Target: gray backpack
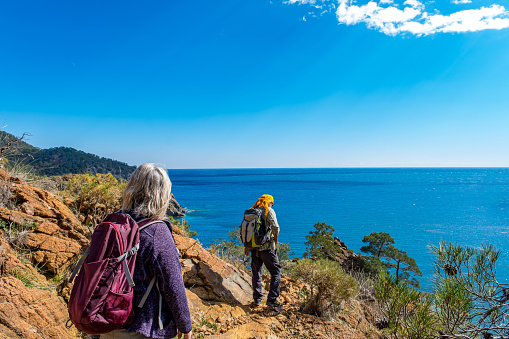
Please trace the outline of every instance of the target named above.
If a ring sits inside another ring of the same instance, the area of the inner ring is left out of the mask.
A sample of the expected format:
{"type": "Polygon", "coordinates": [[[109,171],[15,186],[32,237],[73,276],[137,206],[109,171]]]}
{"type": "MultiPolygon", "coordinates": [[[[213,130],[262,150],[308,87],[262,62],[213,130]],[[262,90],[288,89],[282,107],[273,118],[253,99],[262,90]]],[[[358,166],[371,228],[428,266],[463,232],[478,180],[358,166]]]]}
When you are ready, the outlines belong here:
{"type": "Polygon", "coordinates": [[[250,249],[257,249],[269,241],[271,237],[271,229],[270,225],[267,221],[265,214],[265,209],[262,207],[258,207],[256,208],[249,209],[244,212],[244,218],[241,224],[240,229],[240,233],[241,239],[245,248],[250,249]]]}

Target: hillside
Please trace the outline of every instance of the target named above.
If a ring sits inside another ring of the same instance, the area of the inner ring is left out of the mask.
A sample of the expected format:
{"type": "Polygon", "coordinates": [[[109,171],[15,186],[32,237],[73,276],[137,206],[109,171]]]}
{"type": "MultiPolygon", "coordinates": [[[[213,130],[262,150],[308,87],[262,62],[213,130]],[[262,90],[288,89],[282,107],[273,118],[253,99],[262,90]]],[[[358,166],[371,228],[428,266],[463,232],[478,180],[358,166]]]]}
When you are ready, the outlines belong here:
{"type": "MultiPolygon", "coordinates": [[[[22,161],[33,167],[35,173],[48,176],[70,174],[68,173],[79,174],[88,172],[97,173],[110,173],[119,178],[127,179],[136,167],[119,161],[102,157],[88,153],[69,147],[58,147],[46,149],[40,149],[29,144],[23,140],[14,143],[5,156],[10,163],[22,161]]],[[[4,146],[16,136],[0,130],[0,147],[4,146]]]]}
{"type": "MultiPolygon", "coordinates": [[[[89,244],[90,231],[58,197],[40,188],[34,187],[0,170],[0,187],[4,199],[0,201],[0,300],[0,338],[29,338],[79,339],[84,337],[74,326],[66,327],[68,318],[67,303],[72,286],[67,280],[77,258],[89,244]]],[[[303,291],[310,289],[305,283],[283,277],[281,284],[281,297],[285,302],[285,308],[279,313],[263,305],[254,310],[247,306],[251,300],[252,292],[250,275],[227,263],[202,247],[197,240],[189,238],[175,226],[173,235],[175,243],[180,252],[183,277],[193,322],[193,337],[215,339],[268,339],[335,338],[339,339],[362,338],[381,338],[374,325],[375,313],[371,303],[355,299],[345,304],[338,321],[334,322],[301,312],[303,304],[303,291]]]]}

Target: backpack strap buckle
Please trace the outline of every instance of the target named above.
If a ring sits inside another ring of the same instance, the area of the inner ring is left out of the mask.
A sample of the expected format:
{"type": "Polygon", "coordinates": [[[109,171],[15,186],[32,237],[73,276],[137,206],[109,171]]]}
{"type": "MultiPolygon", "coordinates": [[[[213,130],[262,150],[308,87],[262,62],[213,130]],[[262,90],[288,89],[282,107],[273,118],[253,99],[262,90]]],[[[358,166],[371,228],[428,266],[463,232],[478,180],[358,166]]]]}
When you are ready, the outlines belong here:
{"type": "Polygon", "coordinates": [[[127,252],[116,258],[118,262],[122,261],[123,269],[128,283],[130,287],[134,287],[135,285],[130,271],[127,265],[127,258],[134,255],[138,251],[139,247],[139,243],[127,251],[127,252]]]}

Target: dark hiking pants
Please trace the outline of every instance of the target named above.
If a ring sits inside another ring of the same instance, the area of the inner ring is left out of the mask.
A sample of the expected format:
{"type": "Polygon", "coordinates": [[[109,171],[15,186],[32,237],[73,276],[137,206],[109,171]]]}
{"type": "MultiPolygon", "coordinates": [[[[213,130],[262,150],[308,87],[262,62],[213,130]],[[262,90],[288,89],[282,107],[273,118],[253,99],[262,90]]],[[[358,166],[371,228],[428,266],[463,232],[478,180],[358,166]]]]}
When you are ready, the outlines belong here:
{"type": "Polygon", "coordinates": [[[272,250],[266,250],[260,251],[256,250],[252,250],[251,253],[252,284],[253,290],[253,298],[255,303],[261,303],[263,295],[262,290],[262,265],[265,265],[271,275],[270,288],[267,300],[269,302],[275,302],[280,293],[281,267],[276,251],[272,250]]]}

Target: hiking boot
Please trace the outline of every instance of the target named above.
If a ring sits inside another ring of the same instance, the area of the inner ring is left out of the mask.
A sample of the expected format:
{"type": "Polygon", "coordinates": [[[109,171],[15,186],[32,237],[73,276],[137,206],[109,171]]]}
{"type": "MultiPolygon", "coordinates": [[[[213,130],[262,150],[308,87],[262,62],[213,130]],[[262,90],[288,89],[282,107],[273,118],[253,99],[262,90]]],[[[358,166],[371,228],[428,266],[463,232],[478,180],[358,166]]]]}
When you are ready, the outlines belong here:
{"type": "Polygon", "coordinates": [[[254,301],[248,306],[251,308],[255,308],[259,307],[261,303],[259,302],[254,301]]]}
{"type": "Polygon", "coordinates": [[[274,301],[268,301],[267,300],[266,305],[271,307],[278,308],[283,307],[283,303],[280,302],[276,300],[274,301]]]}

